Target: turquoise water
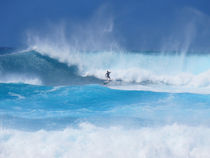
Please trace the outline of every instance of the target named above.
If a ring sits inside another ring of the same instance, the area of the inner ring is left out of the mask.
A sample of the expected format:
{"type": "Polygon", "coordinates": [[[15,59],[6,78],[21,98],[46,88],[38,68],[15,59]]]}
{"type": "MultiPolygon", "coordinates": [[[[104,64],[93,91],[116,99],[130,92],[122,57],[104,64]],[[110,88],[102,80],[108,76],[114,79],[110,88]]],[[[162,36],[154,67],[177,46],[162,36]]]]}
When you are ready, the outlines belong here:
{"type": "MultiPolygon", "coordinates": [[[[208,58],[208,55],[198,56],[196,55],[186,56],[184,60],[185,64],[179,67],[181,57],[172,55],[164,56],[155,54],[134,53],[117,55],[117,53],[103,52],[100,54],[104,59],[116,61],[113,65],[110,62],[112,82],[108,85],[104,85],[104,73],[107,68],[106,64],[101,63],[98,67],[85,66],[92,62],[88,56],[94,56],[94,53],[78,54],[85,61],[75,60],[73,64],[68,64],[74,60],[63,61],[54,55],[52,56],[34,51],[27,51],[0,55],[0,73],[1,77],[0,90],[0,157],[48,157],[52,158],[79,157],[115,157],[125,158],[129,157],[166,158],[170,157],[175,158],[208,158],[210,149],[210,94],[208,90],[209,82],[208,72],[209,68],[205,62],[208,58]],[[196,56],[200,66],[194,69],[196,56]],[[170,66],[167,67],[163,66],[172,61],[170,66]],[[151,64],[159,62],[159,67],[151,64]],[[120,62],[122,62],[122,68],[120,68],[120,62]],[[136,60],[130,61],[133,57],[136,60]],[[185,69],[181,69],[184,65],[185,69]],[[202,91],[204,87],[206,91],[202,91]],[[179,92],[175,91],[179,88],[179,92]]],[[[96,60],[101,57],[95,52],[96,60]]]]}
{"type": "MultiPolygon", "coordinates": [[[[73,86],[52,87],[50,86],[36,86],[24,84],[1,84],[1,91],[0,89],[1,99],[0,105],[1,111],[1,115],[7,122],[7,118],[12,123],[22,119],[36,121],[42,119],[48,119],[50,118],[53,123],[53,119],[56,121],[60,119],[71,118],[74,120],[69,122],[62,127],[67,126],[83,119],[94,123],[94,120],[98,121],[97,118],[104,120],[101,126],[106,123],[105,119],[112,119],[121,122],[121,119],[139,120],[139,124],[145,124],[144,121],[159,125],[160,124],[174,123],[179,122],[179,123],[200,124],[209,125],[210,95],[183,93],[172,93],[160,92],[142,91],[120,90],[111,89],[103,86],[97,85],[73,86]],[[14,117],[17,119],[9,119],[14,117]]],[[[46,128],[41,126],[40,126],[40,128],[46,128]]]]}

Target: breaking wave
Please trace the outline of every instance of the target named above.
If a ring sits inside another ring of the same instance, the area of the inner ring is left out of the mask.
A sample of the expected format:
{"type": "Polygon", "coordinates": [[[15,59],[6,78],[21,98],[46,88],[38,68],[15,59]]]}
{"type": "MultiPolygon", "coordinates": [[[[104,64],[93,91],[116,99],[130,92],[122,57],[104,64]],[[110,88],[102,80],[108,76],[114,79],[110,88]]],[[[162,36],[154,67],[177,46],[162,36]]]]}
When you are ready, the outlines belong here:
{"type": "Polygon", "coordinates": [[[38,157],[46,157],[51,158],[58,157],[65,158],[69,157],[80,158],[80,157],[95,158],[99,157],[104,158],[126,158],[131,157],[162,158],[169,158],[167,157],[175,158],[179,157],[182,158],[186,157],[193,158],[208,158],[210,153],[209,149],[210,143],[210,136],[209,138],[210,129],[206,127],[193,127],[175,124],[161,127],[151,127],[136,129],[124,129],[119,127],[101,128],[90,124],[84,123],[79,126],[79,129],[71,128],[67,128],[61,131],[48,131],[42,130],[34,132],[30,132],[13,130],[0,130],[0,138],[1,142],[0,147],[0,157],[16,158],[27,157],[35,158],[38,157]]]}
{"type": "Polygon", "coordinates": [[[67,49],[59,50],[46,47],[40,47],[33,50],[12,54],[0,55],[0,66],[1,82],[19,82],[39,84],[50,85],[63,85],[86,84],[91,83],[102,84],[105,77],[105,73],[108,68],[111,72],[111,79],[117,83],[138,84],[167,85],[198,88],[206,87],[210,86],[210,54],[196,54],[182,55],[182,53],[172,53],[150,52],[140,52],[92,51],[71,51],[67,49]]]}

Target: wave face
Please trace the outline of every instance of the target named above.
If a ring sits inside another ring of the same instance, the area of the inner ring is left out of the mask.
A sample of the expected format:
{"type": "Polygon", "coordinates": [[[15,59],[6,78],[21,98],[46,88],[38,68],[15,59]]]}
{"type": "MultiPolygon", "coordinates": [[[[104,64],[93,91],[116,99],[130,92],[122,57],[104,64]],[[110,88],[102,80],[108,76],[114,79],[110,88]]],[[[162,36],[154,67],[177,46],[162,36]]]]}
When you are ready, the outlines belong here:
{"type": "Polygon", "coordinates": [[[0,157],[47,157],[51,158],[58,157],[75,157],[73,158],[82,157],[134,157],[161,158],[174,157],[207,158],[210,154],[209,150],[210,142],[210,118],[209,114],[210,106],[210,96],[201,94],[179,93],[165,93],[146,91],[136,91],[116,90],[97,85],[55,87],[49,86],[40,86],[21,84],[0,84],[0,123],[1,127],[0,132],[0,157]]]}
{"type": "Polygon", "coordinates": [[[66,64],[62,63],[57,60],[42,55],[35,51],[21,51],[23,52],[18,52],[6,54],[0,56],[0,73],[1,77],[0,82],[3,83],[22,83],[35,84],[42,85],[40,84],[49,85],[68,85],[77,84],[98,83],[103,83],[100,80],[93,77],[83,77],[78,75],[78,70],[77,66],[67,66],[66,64]]]}
{"type": "Polygon", "coordinates": [[[111,71],[112,85],[133,85],[131,84],[140,85],[173,86],[190,89],[209,88],[210,84],[210,54],[192,54],[186,55],[183,53],[179,53],[143,52],[123,52],[109,51],[97,52],[99,51],[91,52],[71,51],[67,49],[61,50],[53,49],[48,47],[46,48],[40,48],[35,51],[27,51],[10,54],[5,54],[0,56],[0,65],[1,81],[3,83],[18,82],[48,85],[62,85],[89,84],[87,83],[96,84],[102,84],[105,77],[105,73],[107,69],[111,71]]]}

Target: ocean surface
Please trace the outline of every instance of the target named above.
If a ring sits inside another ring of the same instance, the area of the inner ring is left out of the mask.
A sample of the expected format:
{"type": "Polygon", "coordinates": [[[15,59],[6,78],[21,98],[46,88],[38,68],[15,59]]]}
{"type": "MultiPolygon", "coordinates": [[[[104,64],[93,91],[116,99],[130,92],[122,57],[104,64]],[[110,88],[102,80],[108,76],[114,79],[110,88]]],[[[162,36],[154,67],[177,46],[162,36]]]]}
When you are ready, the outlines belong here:
{"type": "Polygon", "coordinates": [[[166,52],[138,51],[134,52],[124,51],[79,51],[59,50],[46,47],[22,50],[9,48],[0,48],[0,158],[210,158],[210,54],[206,53],[166,52]],[[111,70],[111,82],[104,84],[106,70],[111,70]]]}

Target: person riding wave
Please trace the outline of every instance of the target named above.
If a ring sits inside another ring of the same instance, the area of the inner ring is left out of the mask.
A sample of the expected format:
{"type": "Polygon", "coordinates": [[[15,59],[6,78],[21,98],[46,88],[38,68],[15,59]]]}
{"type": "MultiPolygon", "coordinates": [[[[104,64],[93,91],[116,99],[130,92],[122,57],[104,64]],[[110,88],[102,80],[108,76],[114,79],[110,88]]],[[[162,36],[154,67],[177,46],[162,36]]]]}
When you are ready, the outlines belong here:
{"type": "Polygon", "coordinates": [[[111,80],[110,75],[111,72],[107,70],[106,74],[105,75],[108,81],[111,80]]]}

